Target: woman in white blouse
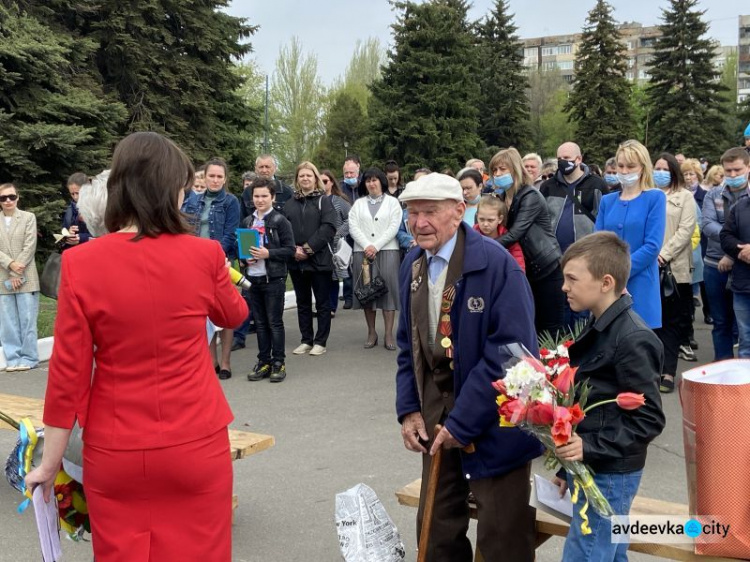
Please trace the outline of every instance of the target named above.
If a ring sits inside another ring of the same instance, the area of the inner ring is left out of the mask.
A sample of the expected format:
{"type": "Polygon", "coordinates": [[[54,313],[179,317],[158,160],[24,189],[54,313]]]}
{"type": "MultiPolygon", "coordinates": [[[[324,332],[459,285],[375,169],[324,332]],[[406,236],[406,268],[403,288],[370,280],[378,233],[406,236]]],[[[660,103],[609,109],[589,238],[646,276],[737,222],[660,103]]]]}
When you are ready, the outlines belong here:
{"type": "Polygon", "coordinates": [[[378,344],[378,335],[376,331],[376,310],[383,310],[385,336],[384,347],[392,351],[396,349],[395,339],[393,329],[396,311],[399,309],[398,276],[400,261],[399,245],[396,237],[402,216],[402,210],[399,202],[396,198],[385,195],[388,183],[384,172],[377,168],[370,168],[362,176],[358,190],[358,198],[353,205],[349,214],[349,232],[354,241],[352,269],[355,291],[363,286],[363,266],[368,262],[372,279],[378,276],[384,279],[388,292],[364,307],[354,295],[354,309],[363,309],[368,329],[368,335],[364,347],[369,350],[378,344]]]}

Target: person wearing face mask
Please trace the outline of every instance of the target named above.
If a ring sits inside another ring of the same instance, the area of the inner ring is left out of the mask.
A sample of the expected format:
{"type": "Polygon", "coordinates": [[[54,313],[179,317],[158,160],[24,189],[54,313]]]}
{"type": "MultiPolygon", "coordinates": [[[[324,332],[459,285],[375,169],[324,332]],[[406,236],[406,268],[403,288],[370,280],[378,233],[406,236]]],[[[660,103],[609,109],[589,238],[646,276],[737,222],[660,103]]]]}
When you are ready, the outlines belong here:
{"type": "MultiPolygon", "coordinates": [[[[582,154],[579,146],[572,142],[565,142],[557,149],[558,169],[554,177],[543,182],[540,186],[540,191],[547,201],[552,221],[552,227],[559,244],[561,252],[565,252],[569,246],[579,239],[593,232],[602,196],[608,191],[605,180],[591,173],[588,167],[582,163],[582,154]]],[[[588,317],[588,311],[573,312],[565,299],[565,326],[572,331],[578,322],[588,317]]]]}
{"type": "Polygon", "coordinates": [[[343,175],[343,179],[340,185],[341,192],[344,194],[353,205],[358,196],[358,188],[361,179],[360,174],[361,162],[357,154],[349,154],[346,158],[342,168],[343,175]]]}
{"type": "MultiPolygon", "coordinates": [[[[729,283],[733,296],[733,306],[738,329],[739,341],[738,358],[750,358],[750,198],[742,197],[732,206],[720,233],[721,248],[734,262],[729,283]]],[[[721,159],[725,174],[725,184],[731,189],[749,191],[748,176],[750,172],[750,154],[740,149],[730,149],[721,159]]]]}
{"type": "Polygon", "coordinates": [[[466,210],[464,216],[464,220],[471,228],[475,225],[478,206],[482,196],[483,184],[482,174],[473,168],[464,168],[459,172],[457,176],[462,188],[466,205],[466,210]]]}
{"type": "Polygon", "coordinates": [[[731,208],[748,197],[748,174],[750,170],[750,155],[741,146],[727,150],[720,159],[724,175],[724,184],[710,190],[704,200],[702,224],[702,232],[708,241],[704,263],[704,282],[713,320],[712,337],[715,361],[733,358],[734,354],[733,347],[734,339],[733,330],[735,323],[735,308],[729,282],[736,260],[733,254],[723,250],[721,242],[721,232],[731,208]]]}
{"type": "Polygon", "coordinates": [[[696,225],[696,205],[689,190],[685,189],[681,170],[673,155],[663,152],[654,164],[654,184],[667,196],[666,225],[663,242],[658,258],[659,267],[664,267],[668,264],[677,286],[677,292],[666,297],[663,289],[660,293],[662,314],[661,327],[655,330],[664,347],[664,359],[660,387],[660,392],[673,392],[678,356],[686,360],[695,361],[696,357],[689,345],[682,345],[689,339],[692,323],[692,291],[691,286],[693,265],[692,238],[696,225]]]}
{"type": "Polygon", "coordinates": [[[612,231],[629,244],[631,255],[631,269],[627,289],[633,299],[633,307],[651,329],[660,328],[662,323],[658,257],[663,244],[666,224],[666,195],[660,190],[654,189],[653,170],[648,150],[637,140],[628,140],[619,146],[615,157],[618,171],[618,179],[622,187],[621,192],[607,194],[602,198],[595,226],[596,231],[612,231]]]}
{"type": "Polygon", "coordinates": [[[603,177],[608,189],[608,193],[612,193],[621,191],[621,187],[617,175],[617,170],[616,161],[614,157],[607,159],[605,166],[604,175],[603,177]]]}
{"type": "Polygon", "coordinates": [[[565,296],[562,291],[563,279],[560,264],[562,254],[552,229],[552,224],[547,204],[539,191],[533,187],[531,179],[522,164],[521,156],[515,148],[501,149],[489,162],[496,194],[503,200],[508,208],[508,213],[506,225],[508,232],[496,240],[507,249],[518,243],[520,243],[526,266],[526,275],[533,294],[535,306],[535,326],[538,333],[545,331],[555,335],[563,326],[565,309],[565,296]]]}

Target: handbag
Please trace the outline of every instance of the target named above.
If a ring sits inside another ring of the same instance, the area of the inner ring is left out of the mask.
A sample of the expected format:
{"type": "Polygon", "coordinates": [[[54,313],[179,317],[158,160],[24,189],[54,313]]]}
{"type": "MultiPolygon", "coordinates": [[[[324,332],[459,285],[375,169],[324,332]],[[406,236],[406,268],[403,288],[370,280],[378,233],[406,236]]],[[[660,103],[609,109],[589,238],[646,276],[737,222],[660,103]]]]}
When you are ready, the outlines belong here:
{"type": "Polygon", "coordinates": [[[334,252],[329,243],[329,250],[331,251],[334,271],[333,277],[336,279],[341,280],[349,278],[349,266],[351,262],[352,252],[351,246],[342,238],[338,240],[336,252],[335,250],[334,252]]]}
{"type": "Polygon", "coordinates": [[[676,281],[674,277],[669,263],[666,263],[659,267],[659,277],[661,294],[663,298],[667,299],[679,297],[679,294],[676,281]]]}
{"type": "Polygon", "coordinates": [[[357,281],[358,288],[353,289],[355,296],[362,306],[367,306],[388,293],[388,289],[383,278],[379,275],[371,276],[370,266],[375,263],[365,258],[359,275],[357,281]],[[363,282],[360,284],[360,279],[363,282]]]}
{"type": "Polygon", "coordinates": [[[48,258],[44,266],[40,279],[40,290],[41,294],[49,298],[57,300],[59,291],[61,272],[61,261],[62,255],[57,252],[53,252],[48,258]]]}

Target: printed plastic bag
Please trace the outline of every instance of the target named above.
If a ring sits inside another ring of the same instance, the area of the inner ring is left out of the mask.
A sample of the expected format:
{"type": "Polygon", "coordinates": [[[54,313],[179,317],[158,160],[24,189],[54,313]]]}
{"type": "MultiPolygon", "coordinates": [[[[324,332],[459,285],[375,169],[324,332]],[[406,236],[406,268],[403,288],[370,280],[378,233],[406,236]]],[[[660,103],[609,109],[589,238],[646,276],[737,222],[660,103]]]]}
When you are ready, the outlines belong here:
{"type": "Polygon", "coordinates": [[[398,531],[374,491],[365,484],[359,484],[344,492],[336,495],[335,516],[341,551],[345,562],[400,562],[405,559],[406,553],[398,531]]]}
{"type": "Polygon", "coordinates": [[[695,542],[695,554],[750,559],[750,481],[747,476],[747,469],[750,464],[750,425],[747,420],[750,409],[750,360],[740,359],[722,361],[692,369],[684,373],[680,393],[683,410],[683,431],[688,482],[690,513],[700,520],[700,516],[710,516],[720,523],[731,525],[728,535],[719,541],[709,542],[700,535],[695,542]]]}

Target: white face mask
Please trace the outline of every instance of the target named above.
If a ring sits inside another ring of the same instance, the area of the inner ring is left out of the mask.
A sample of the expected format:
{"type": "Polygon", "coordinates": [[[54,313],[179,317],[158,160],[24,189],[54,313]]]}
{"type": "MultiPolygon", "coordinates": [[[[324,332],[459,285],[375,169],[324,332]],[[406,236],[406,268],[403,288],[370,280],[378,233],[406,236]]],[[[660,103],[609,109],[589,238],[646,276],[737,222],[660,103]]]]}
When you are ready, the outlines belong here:
{"type": "Polygon", "coordinates": [[[639,173],[624,174],[618,173],[617,176],[620,183],[623,187],[631,187],[637,184],[639,179],[639,173]]]}

